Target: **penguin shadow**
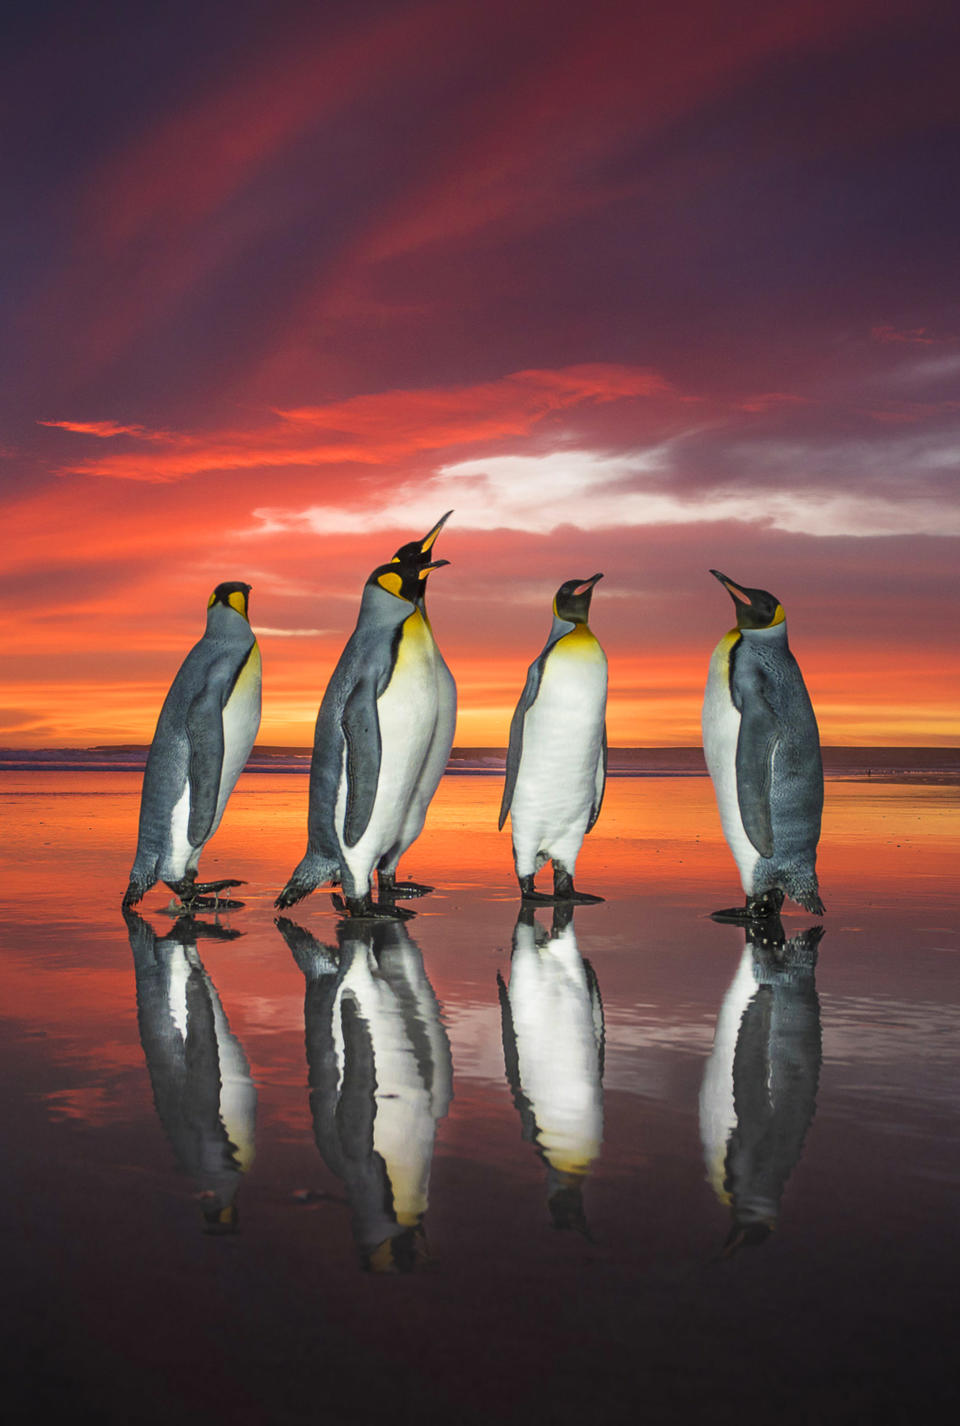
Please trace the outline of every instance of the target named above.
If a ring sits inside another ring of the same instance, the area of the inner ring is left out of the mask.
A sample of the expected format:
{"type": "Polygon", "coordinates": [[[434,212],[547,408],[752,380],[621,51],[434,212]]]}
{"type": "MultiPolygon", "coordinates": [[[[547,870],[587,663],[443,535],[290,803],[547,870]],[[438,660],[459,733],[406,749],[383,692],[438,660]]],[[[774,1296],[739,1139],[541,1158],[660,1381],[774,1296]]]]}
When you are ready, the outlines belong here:
{"type": "Polygon", "coordinates": [[[713,1048],[705,1067],[699,1098],[700,1130],[708,1179],[718,1199],[731,1213],[731,1228],[717,1258],[728,1259],[745,1246],[760,1246],[779,1225],[782,1195],[802,1153],[806,1136],[814,1117],[822,1054],[820,1007],[815,984],[815,968],[824,928],[816,924],[788,938],[778,917],[768,917],[745,926],[742,958],[718,1014],[713,1048]]]}
{"type": "Polygon", "coordinates": [[[522,1138],[533,1145],[546,1170],[546,1189],[549,1220],[554,1229],[576,1231],[591,1241],[583,1199],[584,1186],[601,1146],[603,1130],[604,1015],[598,982],[590,963],[581,956],[576,939],[573,905],[568,902],[555,905],[549,933],[537,920],[532,906],[522,905],[514,930],[509,985],[498,972],[505,1074],[520,1118],[522,1138]]]}
{"type": "Polygon", "coordinates": [[[315,1141],[323,1162],[344,1185],[350,1210],[352,1233],[361,1269],[378,1274],[403,1274],[437,1266],[426,1237],[430,1174],[438,1121],[446,1116],[452,1096],[452,1058],[437,999],[425,971],[421,952],[402,922],[351,918],[336,924],[337,946],[321,944],[305,929],[286,917],[277,917],[276,926],[305,977],[304,1023],[311,1114],[315,1141]]]}
{"type": "Polygon", "coordinates": [[[243,933],[186,915],[160,936],[137,912],[126,907],[123,912],[134,962],[138,1025],[158,1117],[182,1172],[197,1184],[204,1233],[226,1234],[238,1231],[237,1193],[241,1178],[254,1161],[256,1092],[243,1048],[231,1031],[218,994],[198,954],[199,940],[233,940],[243,933]]]}

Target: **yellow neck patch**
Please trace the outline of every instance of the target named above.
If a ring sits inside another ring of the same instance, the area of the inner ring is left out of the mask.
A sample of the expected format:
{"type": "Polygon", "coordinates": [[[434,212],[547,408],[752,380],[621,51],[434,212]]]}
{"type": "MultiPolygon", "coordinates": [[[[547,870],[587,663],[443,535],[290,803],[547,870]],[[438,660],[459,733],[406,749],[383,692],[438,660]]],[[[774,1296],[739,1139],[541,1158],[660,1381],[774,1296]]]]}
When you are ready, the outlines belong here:
{"type": "Polygon", "coordinates": [[[554,647],[561,647],[564,652],[572,653],[583,656],[592,654],[600,647],[598,641],[587,624],[579,622],[570,633],[563,636],[554,647]]]}

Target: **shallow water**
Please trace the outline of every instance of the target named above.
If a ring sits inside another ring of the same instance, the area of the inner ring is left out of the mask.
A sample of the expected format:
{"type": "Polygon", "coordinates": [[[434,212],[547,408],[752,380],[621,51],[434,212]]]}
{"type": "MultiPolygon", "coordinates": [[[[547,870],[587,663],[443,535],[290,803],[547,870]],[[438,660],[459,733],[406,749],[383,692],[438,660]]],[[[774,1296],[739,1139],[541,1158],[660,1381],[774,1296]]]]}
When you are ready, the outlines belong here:
{"type": "Polygon", "coordinates": [[[497,834],[498,779],[448,775],[402,873],[437,885],[406,926],[373,936],[338,928],[328,893],[317,893],[276,926],[271,900],[302,853],[306,778],[267,774],[243,777],[200,871],[247,878],[243,909],[176,928],[156,887],[127,925],[118,907],[134,850],[139,787],[136,773],[3,773],[3,1031],[0,1058],[7,1138],[2,1218],[10,1312],[8,1394],[15,1418],[64,1408],[108,1421],[264,1423],[402,1421],[799,1423],[911,1420],[954,1397],[960,927],[960,788],[830,780],[819,868],[828,913],[819,946],[804,912],[783,918],[789,946],[775,955],[707,914],[740,898],[706,778],[614,779],[578,867],[578,885],[609,898],[553,925],[548,908],[519,924],[507,833],[497,834]]]}

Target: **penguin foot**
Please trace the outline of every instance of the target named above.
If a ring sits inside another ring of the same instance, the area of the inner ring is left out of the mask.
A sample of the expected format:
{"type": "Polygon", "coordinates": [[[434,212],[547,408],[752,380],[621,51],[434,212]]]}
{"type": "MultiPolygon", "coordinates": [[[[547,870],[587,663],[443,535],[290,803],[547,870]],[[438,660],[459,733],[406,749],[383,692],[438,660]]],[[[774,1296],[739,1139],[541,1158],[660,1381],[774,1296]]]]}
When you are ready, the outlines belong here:
{"type": "Polygon", "coordinates": [[[386,902],[374,902],[368,892],[365,896],[358,898],[348,896],[344,898],[338,894],[333,894],[330,899],[334,909],[352,919],[385,920],[405,920],[414,918],[415,913],[405,908],[394,906],[386,902]]]}
{"type": "Polygon", "coordinates": [[[747,925],[763,922],[766,918],[778,918],[784,899],[784,892],[779,888],[772,888],[757,897],[748,896],[743,906],[724,909],[711,913],[711,919],[721,923],[747,925]]]}
{"type": "Polygon", "coordinates": [[[752,917],[746,906],[723,909],[710,913],[710,919],[723,924],[731,924],[747,926],[759,918],[752,917]]]}
{"type": "Polygon", "coordinates": [[[175,915],[189,914],[198,909],[229,910],[241,908],[245,903],[218,895],[223,890],[244,885],[243,881],[232,879],[224,879],[213,882],[199,883],[187,876],[176,882],[165,883],[179,900],[179,905],[175,902],[166,909],[175,915]]]}
{"type": "Polygon", "coordinates": [[[573,879],[569,872],[559,870],[555,868],[554,873],[554,902],[567,901],[577,904],[596,904],[601,903],[606,899],[601,896],[577,891],[574,886],[573,879]]]}
{"type": "Polygon", "coordinates": [[[546,893],[534,890],[526,890],[521,886],[521,898],[523,903],[533,905],[545,905],[556,906],[564,904],[598,904],[604,902],[605,898],[601,896],[577,891],[573,891],[562,894],[546,893]]]}
{"type": "Polygon", "coordinates": [[[411,881],[396,881],[389,873],[378,873],[378,882],[381,901],[396,897],[411,899],[427,895],[435,891],[434,887],[411,881]]]}
{"type": "Polygon", "coordinates": [[[185,904],[185,909],[190,916],[196,909],[231,910],[243,908],[246,903],[237,899],[225,898],[218,895],[199,895],[191,898],[189,902],[185,904]]]}
{"type": "Polygon", "coordinates": [[[555,905],[558,899],[554,895],[537,891],[531,887],[529,889],[524,886],[523,880],[520,881],[522,903],[530,905],[555,905]]]}

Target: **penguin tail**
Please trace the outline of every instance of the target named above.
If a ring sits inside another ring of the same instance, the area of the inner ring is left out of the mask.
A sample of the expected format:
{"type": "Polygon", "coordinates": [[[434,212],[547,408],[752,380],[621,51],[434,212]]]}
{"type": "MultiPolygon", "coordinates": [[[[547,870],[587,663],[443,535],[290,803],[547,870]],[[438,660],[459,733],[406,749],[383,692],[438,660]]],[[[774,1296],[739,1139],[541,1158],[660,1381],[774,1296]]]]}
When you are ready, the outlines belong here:
{"type": "Polygon", "coordinates": [[[791,890],[792,897],[799,905],[812,914],[822,917],[825,913],[825,907],[815,881],[812,885],[807,884],[791,890]]]}
{"type": "Polygon", "coordinates": [[[126,909],[137,905],[153,884],[153,882],[143,882],[131,879],[122,900],[122,907],[126,909]]]}
{"type": "Polygon", "coordinates": [[[304,898],[314,890],[314,886],[296,882],[292,877],[274,901],[275,908],[282,910],[286,909],[294,905],[304,898]]]}
{"type": "Polygon", "coordinates": [[[301,900],[322,884],[330,882],[338,882],[340,877],[340,867],[338,862],[327,856],[308,851],[274,902],[275,907],[282,910],[288,908],[301,900]]]}

